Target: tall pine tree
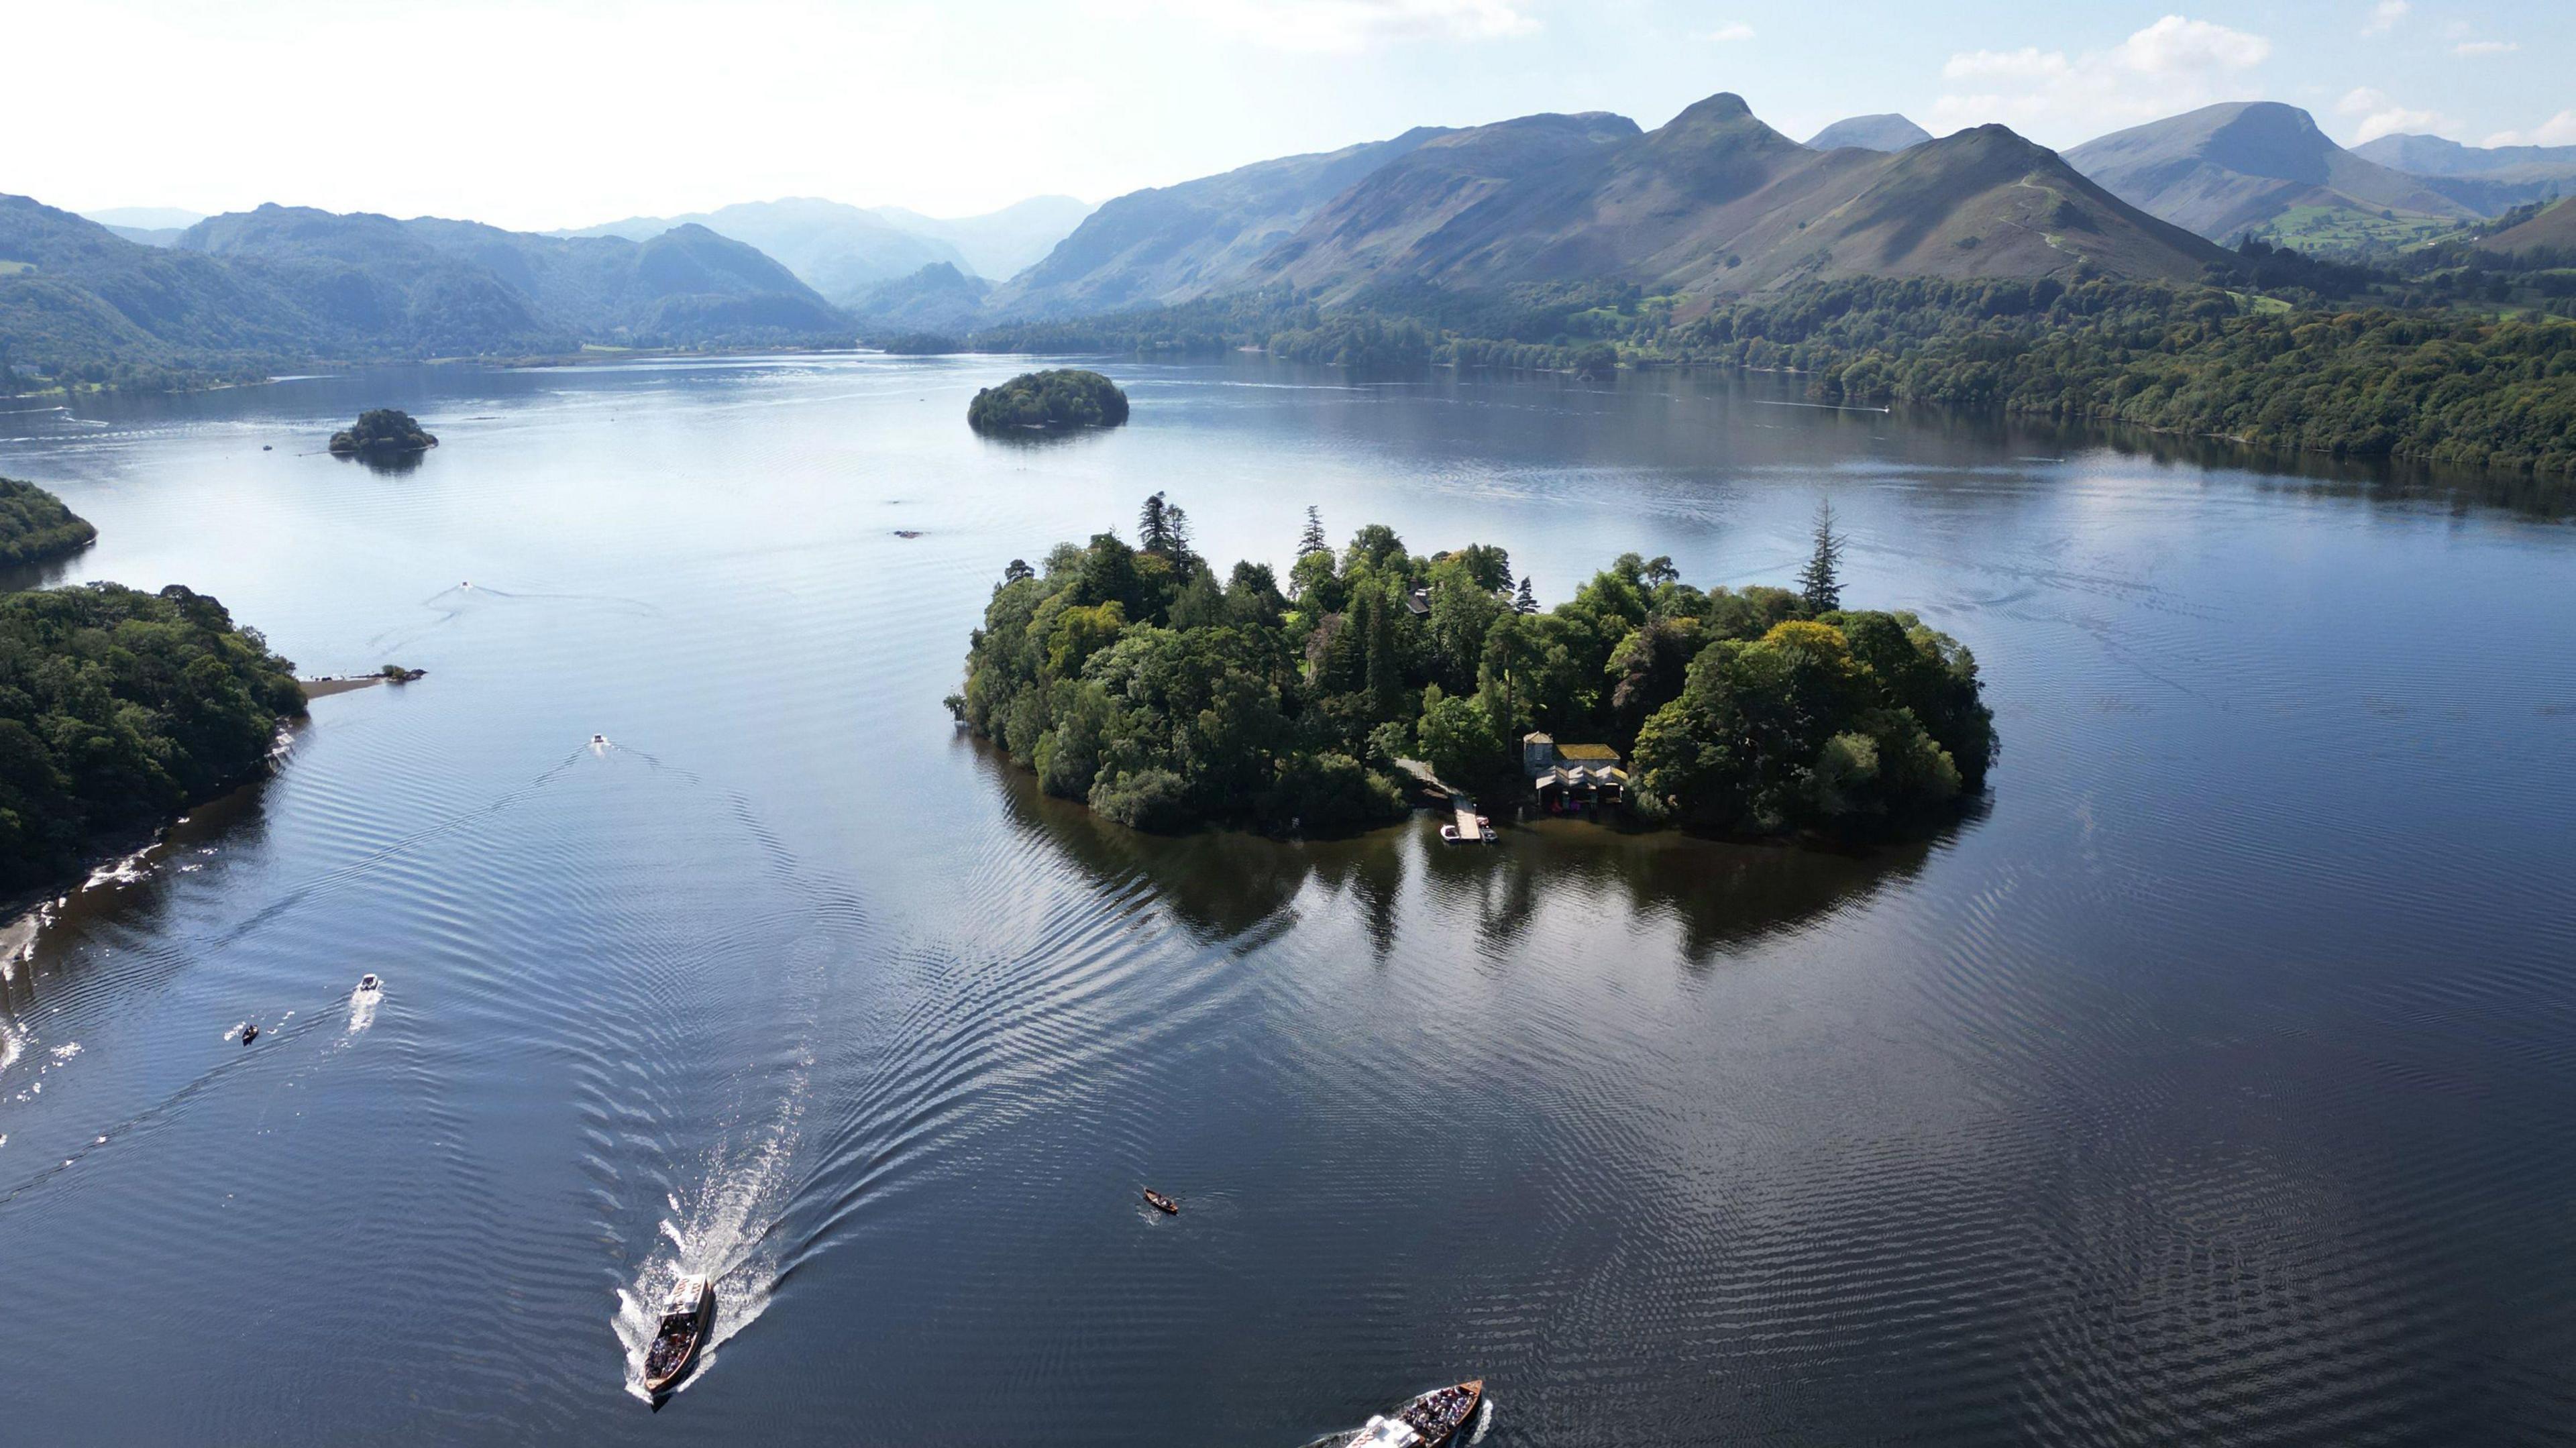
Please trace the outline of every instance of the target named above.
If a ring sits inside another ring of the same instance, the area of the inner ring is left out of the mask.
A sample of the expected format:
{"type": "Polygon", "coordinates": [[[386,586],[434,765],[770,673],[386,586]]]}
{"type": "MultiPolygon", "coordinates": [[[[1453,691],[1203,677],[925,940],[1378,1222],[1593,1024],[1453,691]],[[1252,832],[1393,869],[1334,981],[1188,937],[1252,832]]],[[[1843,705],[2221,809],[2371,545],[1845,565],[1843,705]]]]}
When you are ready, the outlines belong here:
{"type": "Polygon", "coordinates": [[[1829,501],[1820,500],[1815,517],[1813,552],[1799,576],[1801,594],[1811,616],[1835,611],[1839,607],[1840,587],[1838,571],[1844,541],[1833,529],[1834,515],[1829,501]]]}
{"type": "Polygon", "coordinates": [[[1539,605],[1535,597],[1533,585],[1530,576],[1524,575],[1520,581],[1514,605],[1515,612],[1525,615],[1532,615],[1539,612],[1539,605]]]}
{"type": "Polygon", "coordinates": [[[1321,521],[1318,507],[1310,504],[1306,510],[1306,522],[1297,547],[1297,555],[1302,557],[1310,554],[1329,551],[1330,547],[1321,521]]]}

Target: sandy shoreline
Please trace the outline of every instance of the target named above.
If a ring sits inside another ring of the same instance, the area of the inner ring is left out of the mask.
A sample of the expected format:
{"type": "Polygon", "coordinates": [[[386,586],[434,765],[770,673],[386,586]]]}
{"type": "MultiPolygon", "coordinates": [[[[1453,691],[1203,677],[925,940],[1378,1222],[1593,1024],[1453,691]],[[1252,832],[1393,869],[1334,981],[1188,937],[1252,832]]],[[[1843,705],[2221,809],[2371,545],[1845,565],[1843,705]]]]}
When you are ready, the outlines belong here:
{"type": "Polygon", "coordinates": [[[307,701],[364,688],[386,682],[385,676],[378,674],[307,679],[297,681],[307,701]]]}

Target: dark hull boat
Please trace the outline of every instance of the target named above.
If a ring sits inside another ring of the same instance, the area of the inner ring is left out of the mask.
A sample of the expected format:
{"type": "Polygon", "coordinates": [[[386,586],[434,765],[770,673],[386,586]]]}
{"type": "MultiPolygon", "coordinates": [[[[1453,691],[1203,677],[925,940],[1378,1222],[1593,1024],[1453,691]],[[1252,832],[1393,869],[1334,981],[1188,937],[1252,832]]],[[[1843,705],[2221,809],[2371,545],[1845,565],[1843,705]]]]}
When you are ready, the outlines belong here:
{"type": "Polygon", "coordinates": [[[658,1403],[694,1365],[713,1324],[716,1300],[710,1278],[684,1276],[675,1283],[665,1302],[663,1316],[644,1360],[642,1387],[658,1403]]]}
{"type": "Polygon", "coordinates": [[[1473,1380],[1422,1395],[1398,1407],[1392,1414],[1372,1418],[1347,1448],[1449,1448],[1474,1418],[1483,1401],[1484,1381],[1473,1380]]]}
{"type": "Polygon", "coordinates": [[[1177,1214],[1180,1209],[1179,1204],[1174,1200],[1150,1188],[1143,1190],[1143,1199],[1155,1209],[1165,1214],[1177,1214]]]}

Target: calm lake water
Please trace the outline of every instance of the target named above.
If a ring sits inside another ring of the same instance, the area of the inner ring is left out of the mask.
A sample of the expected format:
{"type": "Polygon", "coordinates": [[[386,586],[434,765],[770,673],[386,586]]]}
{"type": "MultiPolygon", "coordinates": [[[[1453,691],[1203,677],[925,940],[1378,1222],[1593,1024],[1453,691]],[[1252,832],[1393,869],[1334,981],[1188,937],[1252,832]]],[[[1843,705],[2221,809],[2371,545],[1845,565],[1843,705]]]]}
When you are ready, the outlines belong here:
{"type": "Polygon", "coordinates": [[[103,536],[67,574],[213,592],[310,673],[426,666],[425,682],[319,700],[274,780],[196,815],[138,878],[83,892],[0,987],[0,1439],[26,1443],[1310,1444],[1433,1384],[1489,1379],[1488,1444],[2566,1443],[2576,1430],[2576,530],[2547,516],[2349,477],[2285,477],[2050,432],[1798,406],[1794,390],[1668,374],[1366,386],[1260,364],[1122,366],[1137,420],[1120,432],[1039,447],[978,441],[964,403],[1017,361],[829,357],[396,374],[0,416],[0,471],[56,488],[103,536]],[[1696,583],[1787,582],[1820,494],[1851,531],[1847,597],[1917,610],[1978,652],[2004,740],[1989,805],[1929,845],[1855,858],[1545,825],[1444,853],[1428,819],[1350,842],[1142,838],[1088,818],[959,735],[939,705],[1003,563],[1132,519],[1152,490],[1186,506],[1208,556],[1287,563],[1309,502],[1337,537],[1381,520],[1417,549],[1500,543],[1551,603],[1620,551],[1669,554],[1696,583]],[[658,1416],[628,1390],[643,1314],[678,1263],[722,1273],[721,1346],[658,1416]],[[445,441],[417,470],[383,475],[315,453],[361,406],[406,405],[445,441]],[[390,983],[371,1020],[347,1001],[363,970],[390,983]],[[1163,1220],[1136,1199],[1148,1183],[1186,1203],[1163,1220]]]}

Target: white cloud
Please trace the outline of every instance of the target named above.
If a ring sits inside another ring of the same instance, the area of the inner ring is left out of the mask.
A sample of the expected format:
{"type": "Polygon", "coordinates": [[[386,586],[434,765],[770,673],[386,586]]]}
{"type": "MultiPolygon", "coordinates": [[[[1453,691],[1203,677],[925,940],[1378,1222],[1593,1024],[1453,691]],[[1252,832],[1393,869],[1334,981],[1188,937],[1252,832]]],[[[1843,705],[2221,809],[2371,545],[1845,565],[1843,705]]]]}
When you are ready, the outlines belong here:
{"type": "Polygon", "coordinates": [[[2244,70],[2260,64],[2271,54],[2271,42],[2264,37],[2177,15],[2168,15],[2129,37],[2112,54],[2117,65],[2146,75],[2167,75],[2218,70],[2244,70]]]}
{"type": "Polygon", "coordinates": [[[2455,46],[2455,55],[2464,58],[2477,58],[2514,52],[2520,48],[2517,42],[2488,40],[2465,42],[2455,46]]]}
{"type": "Polygon", "coordinates": [[[2360,32],[2365,38],[2388,35],[2412,8],[2407,0],[2381,0],[2371,11],[2370,17],[2360,32]]]}
{"type": "Polygon", "coordinates": [[[1978,88],[1941,94],[1932,105],[1936,132],[1998,120],[2061,144],[2228,99],[2250,98],[2261,90],[2252,73],[2272,55],[2272,42],[2263,36],[2177,15],[2167,15],[2107,50],[2077,54],[2033,48],[1955,52],[1942,67],[1945,80],[1976,83],[1978,88]]]}
{"type": "Polygon", "coordinates": [[[1498,39],[1530,34],[1541,28],[1526,0],[1162,0],[1151,7],[1262,44],[1293,51],[1352,52],[1404,41],[1498,39]]]}
{"type": "Polygon", "coordinates": [[[1753,27],[1743,22],[1732,22],[1720,26],[1705,37],[1709,40],[1720,43],[1733,43],[1749,41],[1755,38],[1756,33],[1753,27]]]}
{"type": "Polygon", "coordinates": [[[2482,144],[2489,147],[2532,145],[2576,145],[2576,109],[2562,111],[2540,125],[2528,131],[2507,130],[2488,136],[2482,144]]]}
{"type": "Polygon", "coordinates": [[[2405,107],[2383,92],[2363,86],[2348,92],[2338,104],[2337,110],[2344,115],[2362,117],[2353,138],[2356,145],[2390,134],[2455,134],[2463,128],[2460,121],[2437,112],[2405,107]]]}

